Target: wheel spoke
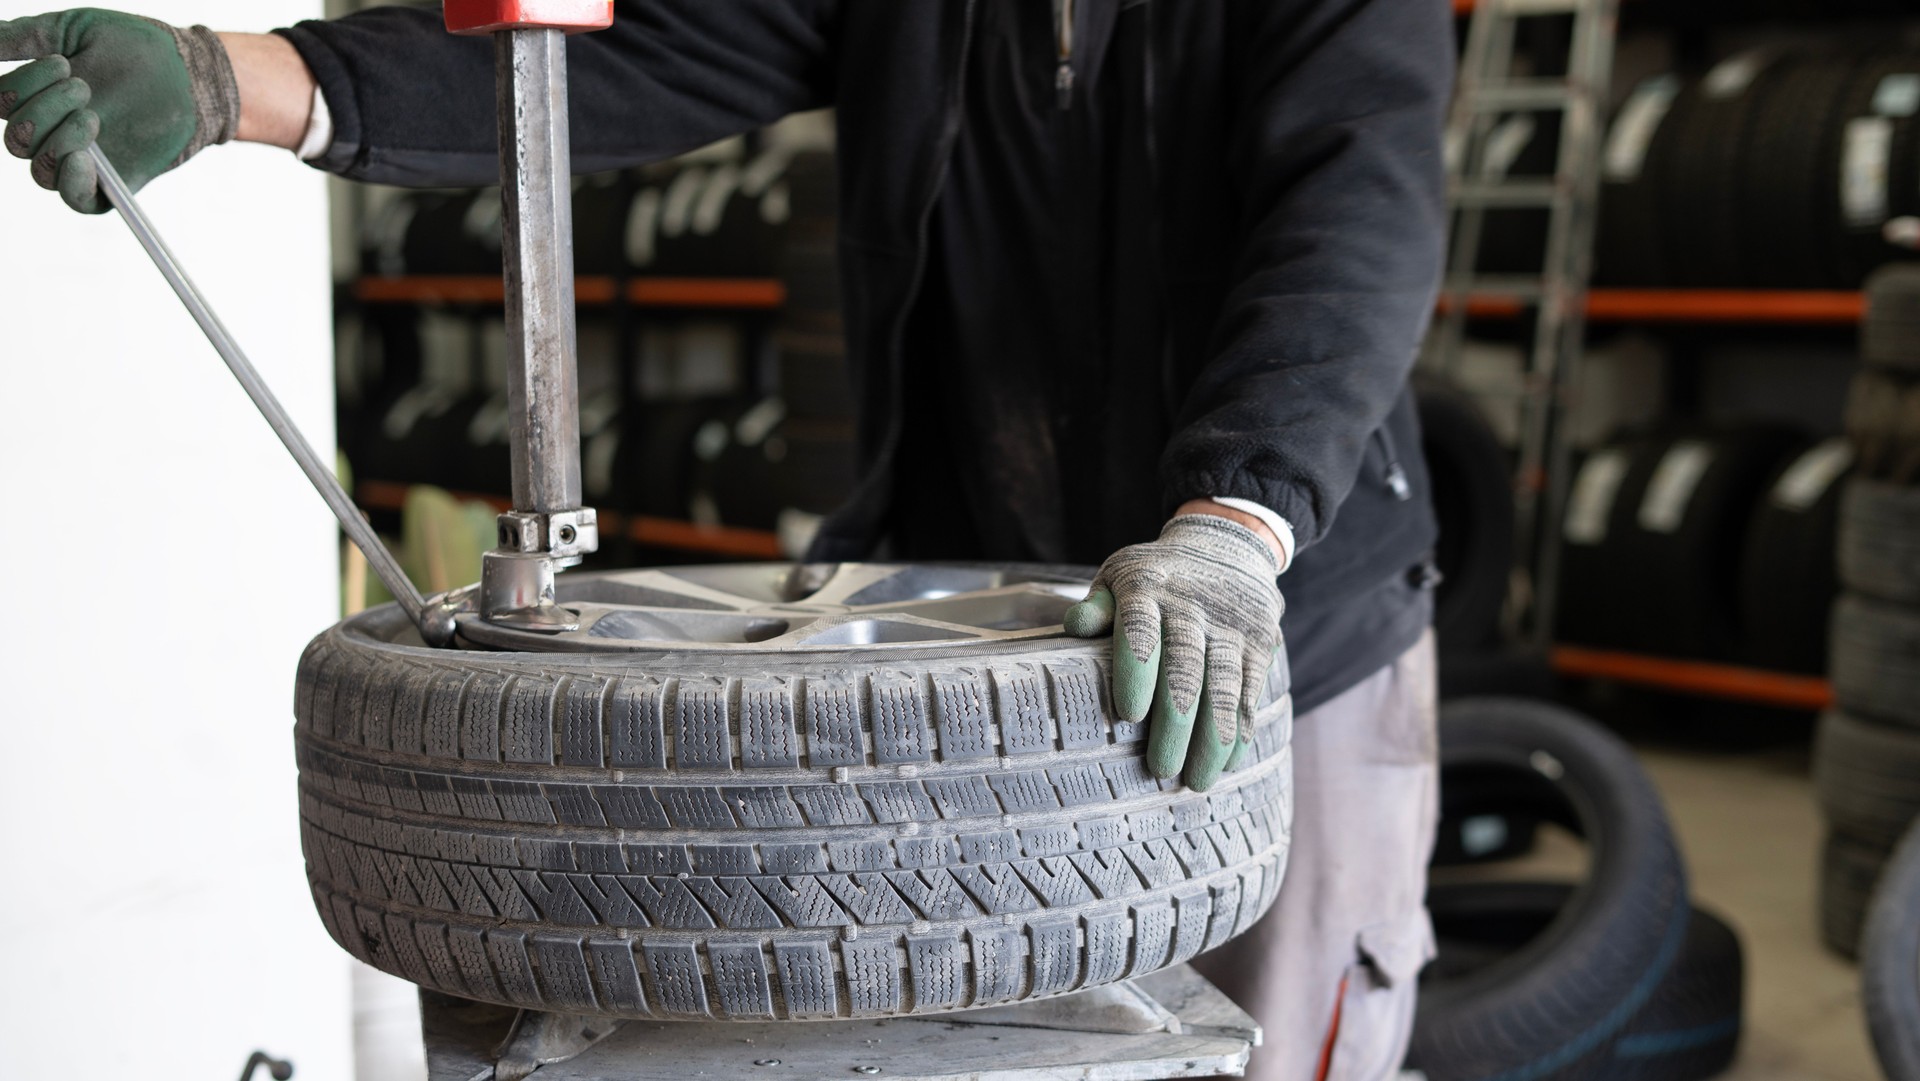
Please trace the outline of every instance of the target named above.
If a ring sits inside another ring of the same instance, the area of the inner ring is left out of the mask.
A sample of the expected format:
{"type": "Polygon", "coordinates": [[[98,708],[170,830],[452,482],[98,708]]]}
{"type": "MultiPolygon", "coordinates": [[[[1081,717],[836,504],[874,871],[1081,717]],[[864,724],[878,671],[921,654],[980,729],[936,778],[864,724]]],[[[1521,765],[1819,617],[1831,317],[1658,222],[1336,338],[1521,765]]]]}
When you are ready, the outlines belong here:
{"type": "MultiPolygon", "coordinates": [[[[595,579],[575,579],[583,588],[568,590],[562,603],[578,600],[638,608],[669,608],[737,611],[766,605],[772,598],[751,596],[661,569],[645,569],[619,572],[595,579]]],[[[563,579],[563,585],[573,584],[563,579]]]]}
{"type": "Polygon", "coordinates": [[[1066,609],[1079,599],[1043,583],[1022,583],[993,589],[956,594],[931,600],[856,607],[850,610],[861,614],[883,612],[913,615],[963,626],[995,631],[1026,630],[1061,624],[1066,609]]]}
{"type": "Polygon", "coordinates": [[[820,619],[762,643],[767,648],[801,648],[805,647],[887,645],[968,641],[989,637],[981,629],[915,616],[890,614],[842,615],[820,619]]]}
{"type": "Polygon", "coordinates": [[[809,604],[828,605],[842,605],[850,603],[849,598],[880,584],[896,579],[910,568],[885,564],[842,563],[835,567],[824,583],[800,599],[809,604]]]}

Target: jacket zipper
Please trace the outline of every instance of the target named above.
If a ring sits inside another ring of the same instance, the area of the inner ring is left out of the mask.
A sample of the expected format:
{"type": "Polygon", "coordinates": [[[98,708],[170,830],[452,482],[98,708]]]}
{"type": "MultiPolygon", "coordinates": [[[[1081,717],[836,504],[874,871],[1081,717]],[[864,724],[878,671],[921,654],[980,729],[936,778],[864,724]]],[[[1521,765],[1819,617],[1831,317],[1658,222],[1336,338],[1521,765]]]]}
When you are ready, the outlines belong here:
{"type": "Polygon", "coordinates": [[[1058,62],[1055,81],[1056,96],[1058,109],[1065,111],[1071,108],[1074,79],[1074,72],[1072,64],[1074,0],[1054,0],[1057,29],[1057,48],[1058,62]]]}
{"type": "MultiPolygon", "coordinates": [[[[889,331],[887,361],[893,377],[891,392],[891,414],[878,459],[886,464],[885,474],[891,483],[902,433],[904,397],[904,340],[906,327],[925,279],[931,218],[946,178],[952,151],[962,120],[958,96],[961,92],[955,88],[948,103],[946,119],[941,130],[937,154],[940,163],[933,179],[932,188],[920,210],[916,224],[916,249],[904,305],[896,314],[889,331]]],[[[964,80],[974,22],[976,0],[966,0],[962,12],[962,37],[955,70],[957,80],[964,80]]],[[[848,502],[848,506],[859,505],[884,471],[877,470],[864,479],[848,502]]]]}
{"type": "Polygon", "coordinates": [[[1387,487],[1397,500],[1404,501],[1409,500],[1412,495],[1409,478],[1397,454],[1393,439],[1384,425],[1374,431],[1374,439],[1380,448],[1385,462],[1384,480],[1387,487]]]}

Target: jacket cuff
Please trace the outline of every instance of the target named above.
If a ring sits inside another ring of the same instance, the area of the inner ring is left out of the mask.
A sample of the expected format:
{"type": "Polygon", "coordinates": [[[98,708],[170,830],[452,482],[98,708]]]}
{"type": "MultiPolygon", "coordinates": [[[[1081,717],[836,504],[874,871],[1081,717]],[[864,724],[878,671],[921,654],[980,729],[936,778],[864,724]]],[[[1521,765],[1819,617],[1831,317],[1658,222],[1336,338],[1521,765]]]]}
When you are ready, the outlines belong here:
{"type": "Polygon", "coordinates": [[[1285,519],[1267,507],[1251,500],[1232,497],[1210,496],[1212,502],[1249,515],[1259,520],[1274,536],[1281,551],[1277,573],[1283,573],[1292,563],[1296,549],[1296,543],[1291,526],[1285,519]]]}
{"type": "Polygon", "coordinates": [[[1312,497],[1305,488],[1274,479],[1258,477],[1241,469],[1221,472],[1199,472],[1170,478],[1163,488],[1165,507],[1169,511],[1190,500],[1243,500],[1262,508],[1282,520],[1288,528],[1293,555],[1315,542],[1324,530],[1312,497]]]}
{"type": "Polygon", "coordinates": [[[352,79],[342,58],[311,27],[326,25],[312,21],[274,31],[292,44],[305,62],[315,79],[319,96],[317,100],[331,124],[331,133],[326,146],[311,158],[302,153],[302,159],[319,169],[338,175],[347,175],[358,159],[362,135],[361,119],[352,79]]]}

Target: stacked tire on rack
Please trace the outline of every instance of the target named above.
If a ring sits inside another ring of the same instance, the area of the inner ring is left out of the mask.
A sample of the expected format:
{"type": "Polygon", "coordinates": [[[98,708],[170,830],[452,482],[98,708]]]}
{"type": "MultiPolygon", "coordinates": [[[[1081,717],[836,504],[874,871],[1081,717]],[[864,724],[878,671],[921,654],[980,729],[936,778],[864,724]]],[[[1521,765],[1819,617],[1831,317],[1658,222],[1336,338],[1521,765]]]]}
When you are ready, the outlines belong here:
{"type": "Polygon", "coordinates": [[[1443,652],[1449,655],[1483,648],[1495,639],[1512,565],[1514,524],[1511,462],[1477,402],[1461,388],[1440,376],[1417,372],[1414,388],[1439,535],[1434,558],[1441,576],[1436,591],[1434,626],[1443,652]]]}
{"type": "MultiPolygon", "coordinates": [[[[795,152],[777,147],[734,159],[694,157],[634,169],[578,177],[574,188],[575,268],[579,274],[760,278],[775,276],[794,202],[787,174],[795,152]]],[[[470,190],[409,192],[395,197],[370,218],[361,238],[363,270],[378,275],[494,275],[501,272],[501,201],[497,187],[470,190]]]]}
{"type": "Polygon", "coordinates": [[[1873,890],[1894,849],[1920,812],[1920,266],[1902,265],[1881,270],[1868,285],[1868,312],[1862,330],[1863,371],[1857,376],[1849,405],[1848,429],[1859,456],[1858,474],[1847,483],[1841,506],[1837,567],[1845,592],[1832,611],[1830,642],[1835,706],[1822,719],[1815,750],[1815,781],[1828,828],[1821,864],[1821,923],[1825,942],[1844,955],[1855,956],[1873,890]]]}
{"type": "Polygon", "coordinates": [[[776,386],[786,406],[785,420],[774,434],[775,487],[784,534],[793,545],[810,536],[819,518],[833,511],[851,495],[857,474],[856,409],[844,337],[837,252],[838,229],[836,172],[831,154],[797,156],[788,171],[796,208],[779,271],[787,297],[773,338],[778,360],[776,386]]]}
{"type": "Polygon", "coordinates": [[[1563,641],[1670,656],[1729,661],[1791,671],[1820,672],[1825,666],[1825,623],[1837,587],[1831,569],[1842,482],[1854,460],[1846,440],[1814,440],[1779,426],[1751,424],[1739,426],[1698,426],[1626,433],[1588,454],[1574,477],[1563,522],[1558,635],[1563,641]]]}
{"type": "Polygon", "coordinates": [[[1604,151],[1602,209],[1597,237],[1596,274],[1602,283],[1637,286],[1856,288],[1871,269],[1911,253],[1885,236],[1888,222],[1920,215],[1920,51],[1900,46],[1851,46],[1820,50],[1752,50],[1729,58],[1695,79],[1670,74],[1647,80],[1629,94],[1611,126],[1604,151]]]}
{"type": "MultiPolygon", "coordinates": [[[[744,278],[779,277],[787,298],[771,336],[747,327],[743,340],[771,338],[773,350],[743,357],[744,378],[734,387],[657,387],[620,375],[626,391],[582,396],[583,478],[587,501],[603,510],[771,531],[793,510],[806,522],[833,510],[850,494],[856,474],[852,401],[839,310],[835,176],[831,152],[774,149],[736,161],[692,160],[581,178],[575,190],[576,266],[581,274],[744,278]]],[[[485,336],[497,330],[497,308],[472,305],[411,313],[411,331],[384,336],[383,344],[410,359],[364,392],[363,422],[343,426],[343,444],[362,475],[375,480],[435,485],[457,491],[502,493],[507,479],[505,394],[497,388],[500,353],[485,336]]],[[[393,275],[491,275],[499,273],[499,195],[489,190],[415,193],[397,198],[370,222],[362,242],[366,272],[393,275]]],[[[603,359],[594,351],[583,319],[582,361],[603,359]]],[[[612,328],[600,355],[633,337],[612,328]]]]}
{"type": "Polygon", "coordinates": [[[1732,1060],[1742,1028],[1743,964],[1739,940],[1724,923],[1691,905],[1684,867],[1657,793],[1625,744],[1591,721],[1554,706],[1519,699],[1465,698],[1443,704],[1440,721],[1442,838],[1438,853],[1481,863],[1462,876],[1437,866],[1428,893],[1439,953],[1423,976],[1408,1065],[1435,1081],[1483,1081],[1492,1078],[1694,1081],[1716,1074],[1732,1060]],[[1586,841],[1588,857],[1584,881],[1506,880],[1485,864],[1526,850],[1535,823],[1550,823],[1586,841]],[[1526,823],[1524,837],[1507,832],[1511,823],[1526,823]]]}

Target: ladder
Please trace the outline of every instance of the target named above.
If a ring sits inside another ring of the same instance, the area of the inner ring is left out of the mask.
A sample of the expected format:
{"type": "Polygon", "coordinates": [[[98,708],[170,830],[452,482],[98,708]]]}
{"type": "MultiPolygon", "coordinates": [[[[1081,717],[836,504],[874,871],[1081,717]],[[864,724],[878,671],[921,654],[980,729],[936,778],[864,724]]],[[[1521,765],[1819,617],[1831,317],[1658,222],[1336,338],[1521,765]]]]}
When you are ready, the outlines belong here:
{"type": "Polygon", "coordinates": [[[1450,218],[1450,245],[1441,316],[1428,342],[1427,353],[1447,373],[1457,370],[1473,301],[1491,299],[1517,303],[1534,314],[1531,341],[1524,360],[1519,399],[1519,464],[1515,487],[1519,562],[1531,583],[1526,607],[1510,611],[1524,637],[1544,646],[1552,635],[1559,556],[1558,523],[1566,496],[1569,459],[1560,418],[1584,347],[1585,313],[1598,202],[1604,107],[1613,59],[1618,0],[1477,0],[1469,23],[1447,135],[1450,218]],[[1538,274],[1487,275],[1478,271],[1489,210],[1531,208],[1547,212],[1546,242],[1538,274]],[[1552,176],[1508,179],[1501,159],[1501,123],[1522,114],[1556,114],[1561,118],[1552,176]],[[1524,22],[1571,19],[1563,75],[1517,75],[1516,45],[1524,22]]]}

